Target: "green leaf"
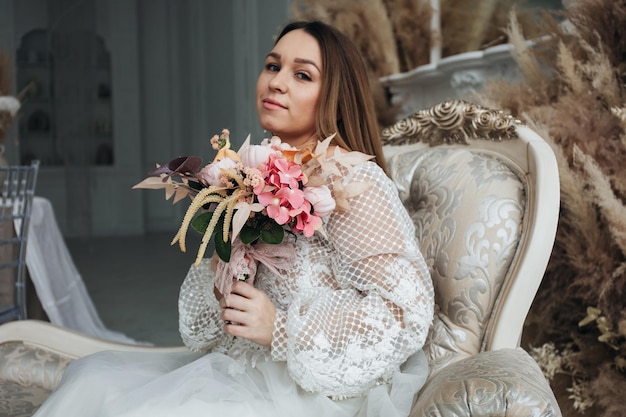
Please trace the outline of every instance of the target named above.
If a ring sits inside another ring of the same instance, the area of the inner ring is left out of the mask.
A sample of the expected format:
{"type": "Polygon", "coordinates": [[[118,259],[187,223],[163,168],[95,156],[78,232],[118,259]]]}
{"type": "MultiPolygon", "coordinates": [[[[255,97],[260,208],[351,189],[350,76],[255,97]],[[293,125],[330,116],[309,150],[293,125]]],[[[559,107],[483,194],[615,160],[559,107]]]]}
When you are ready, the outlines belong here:
{"type": "Polygon", "coordinates": [[[221,233],[219,233],[214,235],[214,240],[215,248],[216,252],[220,258],[225,262],[229,262],[231,253],[231,242],[229,238],[225,243],[222,239],[221,233]]]}
{"type": "Polygon", "coordinates": [[[285,232],[282,226],[274,223],[269,226],[268,228],[261,230],[260,235],[262,241],[269,244],[279,244],[283,241],[285,232]]]}
{"type": "Polygon", "coordinates": [[[255,227],[244,225],[239,235],[240,240],[245,244],[250,244],[257,240],[260,236],[260,234],[261,234],[259,229],[255,227]]]}
{"type": "Polygon", "coordinates": [[[206,212],[201,214],[192,220],[191,224],[192,228],[201,234],[204,234],[212,217],[213,213],[211,212],[206,212]]]}
{"type": "Polygon", "coordinates": [[[201,190],[205,187],[204,186],[198,182],[194,181],[188,181],[188,183],[187,183],[190,188],[200,191],[201,190]]]}

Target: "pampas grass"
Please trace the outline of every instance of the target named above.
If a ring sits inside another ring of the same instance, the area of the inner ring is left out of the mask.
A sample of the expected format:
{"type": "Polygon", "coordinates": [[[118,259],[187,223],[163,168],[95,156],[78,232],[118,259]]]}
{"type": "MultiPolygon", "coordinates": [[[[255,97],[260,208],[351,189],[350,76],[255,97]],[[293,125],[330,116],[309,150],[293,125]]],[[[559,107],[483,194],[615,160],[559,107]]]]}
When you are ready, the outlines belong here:
{"type": "Polygon", "coordinates": [[[440,0],[441,13],[442,57],[483,49],[486,47],[509,42],[503,30],[508,22],[508,14],[515,9],[518,16],[517,23],[524,28],[524,33],[531,38],[536,38],[544,33],[541,26],[539,15],[535,9],[525,5],[524,0],[487,0],[473,1],[469,6],[465,0],[440,0]]]}
{"type": "Polygon", "coordinates": [[[428,0],[370,0],[348,1],[324,0],[294,0],[291,4],[291,13],[294,20],[318,20],[335,26],[353,41],[359,49],[370,73],[370,82],[374,95],[379,125],[388,126],[396,121],[399,107],[391,104],[388,96],[379,79],[383,76],[407,71],[430,62],[430,52],[434,43],[442,43],[442,56],[479,49],[508,41],[502,30],[504,18],[514,6],[521,9],[520,32],[539,34],[539,27],[536,22],[534,9],[523,7],[523,2],[518,0],[469,0],[441,0],[442,38],[436,38],[432,32],[431,23],[433,11],[428,0]]]}
{"type": "MultiPolygon", "coordinates": [[[[434,40],[441,41],[443,57],[507,42],[514,44],[514,56],[524,77],[524,82],[493,81],[473,100],[486,106],[506,109],[531,127],[551,144],[559,165],[561,190],[561,211],[554,249],[543,281],[529,314],[523,340],[524,347],[554,344],[553,353],[563,355],[563,366],[553,377],[552,384],[565,415],[621,416],[626,385],[626,177],[623,166],[626,156],[626,0],[570,0],[562,16],[538,13],[517,0],[483,0],[471,2],[471,8],[464,0],[441,0],[441,39],[433,39],[424,0],[336,1],[295,0],[302,6],[297,18],[318,18],[335,25],[353,39],[361,49],[374,77],[422,64],[434,40]],[[563,26],[561,16],[570,24],[563,26]],[[528,39],[538,40],[529,46],[528,39]]],[[[385,109],[382,91],[377,89],[377,111],[385,109]]]]}
{"type": "MultiPolygon", "coordinates": [[[[615,373],[610,364],[603,364],[599,371],[598,377],[591,383],[590,392],[600,392],[606,394],[598,397],[597,398],[598,407],[601,411],[594,415],[611,417],[624,416],[624,406],[623,401],[616,401],[617,398],[621,399],[626,391],[626,380],[621,376],[615,373]]],[[[593,414],[585,413],[586,417],[593,414]]]]}
{"type": "Polygon", "coordinates": [[[592,30],[584,30],[579,32],[579,37],[591,45],[596,44],[608,46],[605,51],[607,56],[621,81],[622,85],[626,82],[626,63],[624,57],[626,53],[626,36],[624,36],[624,24],[626,21],[626,3],[622,0],[615,0],[609,5],[607,0],[586,0],[572,2],[568,16],[569,19],[576,28],[592,28],[592,30]]]}
{"type": "MultiPolygon", "coordinates": [[[[594,202],[598,207],[601,214],[608,224],[608,228],[615,242],[621,251],[623,257],[626,257],[626,206],[624,206],[624,202],[617,198],[611,187],[608,177],[604,175],[601,169],[595,160],[588,155],[584,154],[577,146],[574,146],[574,162],[582,167],[585,174],[587,186],[591,191],[594,198],[594,202]]],[[[625,288],[616,288],[615,290],[621,293],[625,288]]]]}
{"type": "Polygon", "coordinates": [[[291,14],[294,19],[311,20],[316,19],[334,25],[355,42],[374,74],[380,77],[410,70],[418,66],[429,63],[431,47],[435,41],[442,44],[442,57],[480,49],[509,41],[503,31],[508,21],[508,14],[513,10],[517,11],[518,23],[523,29],[525,34],[535,38],[544,33],[537,12],[534,8],[526,6],[524,0],[475,0],[469,6],[465,0],[440,0],[441,39],[436,38],[432,32],[431,21],[433,11],[428,0],[293,0],[291,4],[291,14]]]}
{"type": "Polygon", "coordinates": [[[509,14],[510,24],[505,32],[508,36],[509,41],[514,47],[514,54],[519,67],[524,75],[527,82],[532,87],[537,87],[542,85],[545,81],[545,73],[541,66],[538,58],[533,54],[532,50],[523,34],[523,30],[516,17],[516,13],[512,10],[509,14]]]}
{"type": "Polygon", "coordinates": [[[430,52],[434,43],[441,43],[442,57],[507,42],[507,37],[503,30],[506,16],[514,7],[518,12],[518,21],[522,31],[535,37],[542,33],[534,10],[524,6],[523,0],[475,0],[469,8],[464,0],[441,0],[441,37],[436,37],[431,28],[432,12],[429,0],[293,0],[291,4],[292,18],[296,20],[320,20],[336,27],[349,37],[358,47],[370,71],[380,126],[388,126],[397,120],[398,108],[391,104],[378,78],[384,76],[407,71],[430,62],[430,52]]]}
{"type": "Polygon", "coordinates": [[[441,30],[443,43],[442,56],[447,56],[465,52],[479,50],[484,41],[485,35],[490,22],[499,0],[485,0],[478,2],[473,2],[469,8],[466,0],[440,0],[441,14],[441,30]]]}
{"type": "Polygon", "coordinates": [[[564,12],[573,29],[569,29],[546,17],[546,31],[551,38],[531,50],[526,43],[524,31],[513,15],[506,32],[516,49],[515,57],[525,78],[522,83],[490,82],[477,101],[508,110],[528,124],[551,144],[559,165],[561,189],[561,211],[554,249],[543,281],[529,314],[523,340],[525,347],[553,343],[557,351],[568,352],[567,368],[553,378],[553,387],[565,415],[623,416],[623,394],[626,390],[626,179],[623,166],[626,156],[626,124],[622,111],[626,102],[626,2],[622,0],[578,0],[564,12]]]}
{"type": "Polygon", "coordinates": [[[428,0],[385,0],[384,2],[392,25],[395,38],[400,67],[400,71],[404,72],[419,66],[430,63],[430,53],[434,40],[434,35],[430,28],[433,11],[428,0]]]}

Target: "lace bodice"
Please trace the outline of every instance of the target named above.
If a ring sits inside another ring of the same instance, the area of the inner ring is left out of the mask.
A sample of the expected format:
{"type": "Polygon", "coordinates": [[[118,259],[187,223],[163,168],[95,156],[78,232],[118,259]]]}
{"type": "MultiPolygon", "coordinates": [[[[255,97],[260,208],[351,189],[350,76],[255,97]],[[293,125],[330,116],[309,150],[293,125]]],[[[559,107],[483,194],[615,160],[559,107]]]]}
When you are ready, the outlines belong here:
{"type": "Polygon", "coordinates": [[[434,293],[429,273],[416,241],[413,225],[398,196],[394,184],[374,162],[368,162],[354,167],[350,176],[343,179],[344,184],[362,182],[369,183],[368,189],[350,200],[351,210],[334,212],[324,220],[324,233],[317,233],[311,238],[289,236],[296,246],[297,258],[293,266],[278,277],[260,264],[254,286],[264,291],[275,304],[277,312],[271,349],[262,348],[244,340],[234,340],[223,332],[219,306],[213,292],[213,278],[208,259],[191,269],[182,286],[179,300],[180,330],[184,343],[193,350],[222,352],[237,356],[250,351],[262,352],[271,360],[286,361],[290,374],[303,389],[337,397],[360,396],[377,384],[390,381],[391,376],[413,354],[422,348],[433,316],[434,293]]]}

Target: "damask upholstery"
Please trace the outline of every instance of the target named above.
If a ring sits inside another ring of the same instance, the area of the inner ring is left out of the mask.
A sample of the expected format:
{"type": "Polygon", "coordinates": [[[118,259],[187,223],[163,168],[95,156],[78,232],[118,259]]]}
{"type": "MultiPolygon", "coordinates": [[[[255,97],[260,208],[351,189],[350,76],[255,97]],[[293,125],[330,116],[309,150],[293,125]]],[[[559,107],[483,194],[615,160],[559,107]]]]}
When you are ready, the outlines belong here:
{"type": "MultiPolygon", "coordinates": [[[[509,115],[461,101],[449,101],[414,114],[383,130],[382,135],[389,171],[415,224],[422,251],[432,273],[436,297],[436,317],[425,349],[431,366],[431,375],[416,399],[411,417],[434,416],[561,416],[559,407],[547,381],[534,361],[519,345],[524,320],[545,270],[555,236],[559,202],[559,181],[554,155],[544,140],[509,115]]],[[[133,347],[105,342],[37,321],[21,321],[0,326],[0,416],[30,416],[53,388],[70,360],[103,349],[161,349],[152,347],[133,347]]]]}
{"type": "Polygon", "coordinates": [[[525,187],[516,173],[492,155],[478,153],[467,149],[430,148],[397,154],[389,160],[389,167],[417,229],[417,234],[436,287],[436,300],[438,308],[435,325],[427,351],[431,364],[439,366],[449,361],[459,360],[481,350],[486,325],[520,239],[525,202],[525,187]]]}
{"type": "Polygon", "coordinates": [[[0,417],[6,417],[31,416],[59,383],[65,368],[73,358],[53,351],[19,342],[4,342],[0,346],[0,417]]]}
{"type": "Polygon", "coordinates": [[[543,139],[509,115],[455,99],[418,112],[383,130],[383,139],[389,171],[416,226],[416,234],[433,279],[435,288],[436,316],[425,348],[431,367],[431,376],[418,396],[411,416],[560,416],[559,407],[548,383],[535,362],[519,345],[524,320],[543,276],[555,237],[559,204],[559,185],[557,165],[553,152],[543,139]]]}
{"type": "Polygon", "coordinates": [[[489,351],[469,356],[446,367],[429,378],[419,395],[411,413],[411,417],[445,417],[478,416],[501,417],[523,416],[544,417],[560,416],[561,414],[552,392],[537,364],[526,352],[519,348],[489,351]]]}

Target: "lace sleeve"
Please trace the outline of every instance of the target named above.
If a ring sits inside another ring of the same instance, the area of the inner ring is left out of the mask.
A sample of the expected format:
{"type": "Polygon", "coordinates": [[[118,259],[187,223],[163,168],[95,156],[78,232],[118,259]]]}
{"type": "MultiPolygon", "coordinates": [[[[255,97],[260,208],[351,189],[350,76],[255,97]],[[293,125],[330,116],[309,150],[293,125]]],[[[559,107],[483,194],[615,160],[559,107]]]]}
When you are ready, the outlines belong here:
{"type": "Polygon", "coordinates": [[[215,351],[225,352],[232,341],[232,337],[223,332],[223,322],[220,318],[221,310],[213,292],[214,282],[214,274],[210,266],[210,259],[204,259],[197,267],[192,265],[181,287],[178,304],[179,314],[179,329],[183,343],[191,350],[205,352],[210,350],[215,351]]]}
{"type": "Polygon", "coordinates": [[[306,390],[320,392],[336,398],[356,396],[364,394],[377,383],[390,381],[391,376],[407,358],[423,347],[433,315],[434,297],[431,279],[415,238],[413,224],[400,201],[394,184],[376,164],[368,163],[356,168],[353,178],[346,178],[345,183],[364,181],[372,186],[351,200],[351,211],[332,213],[326,228],[329,240],[335,251],[332,270],[341,289],[311,288],[299,293],[289,308],[285,326],[288,367],[294,379],[306,390]]]}

